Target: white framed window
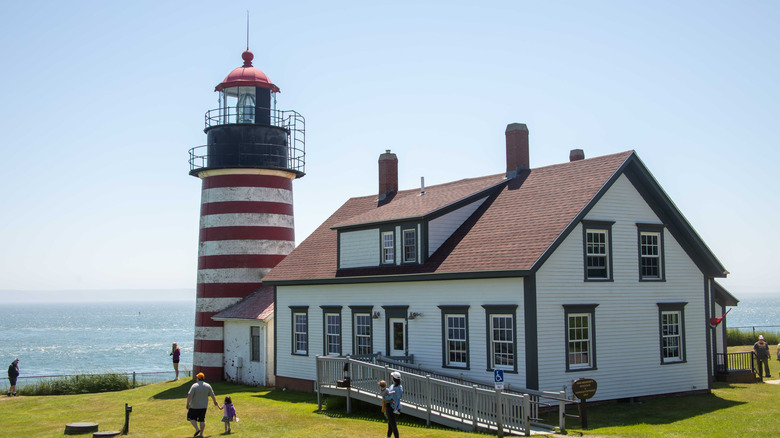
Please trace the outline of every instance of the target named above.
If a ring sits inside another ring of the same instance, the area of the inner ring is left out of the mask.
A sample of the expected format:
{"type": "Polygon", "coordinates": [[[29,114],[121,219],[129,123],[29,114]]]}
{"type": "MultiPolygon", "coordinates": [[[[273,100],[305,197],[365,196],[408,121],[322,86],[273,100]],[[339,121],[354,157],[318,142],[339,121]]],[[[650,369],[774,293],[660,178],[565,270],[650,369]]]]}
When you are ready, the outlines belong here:
{"type": "Polygon", "coordinates": [[[468,351],[467,328],[467,319],[465,314],[447,314],[445,317],[445,347],[446,351],[445,356],[445,366],[452,367],[463,368],[468,366],[468,351]]]}
{"type": "Polygon", "coordinates": [[[487,361],[490,370],[499,369],[515,373],[517,372],[516,319],[517,304],[509,305],[482,305],[486,313],[486,331],[487,361]]]}
{"type": "Polygon", "coordinates": [[[515,363],[514,334],[514,320],[513,315],[502,314],[491,315],[490,321],[492,369],[514,369],[515,363]]]}
{"type": "Polygon", "coordinates": [[[591,357],[591,315],[588,313],[574,313],[568,315],[568,349],[569,369],[592,368],[591,357]]]}
{"type": "Polygon", "coordinates": [[[564,326],[566,341],[566,371],[576,371],[590,369],[596,369],[595,338],[595,310],[598,304],[574,304],[572,305],[564,304],[564,326]]]}
{"type": "Polygon", "coordinates": [[[637,224],[638,230],[639,264],[639,277],[640,281],[665,281],[664,270],[663,227],[663,225],[649,224],[637,224]]]}
{"type": "Polygon", "coordinates": [[[250,331],[251,347],[250,360],[253,362],[260,362],[260,326],[251,326],[250,331]]]}
{"type": "Polygon", "coordinates": [[[417,252],[416,237],[416,233],[414,229],[407,229],[403,231],[403,244],[404,256],[403,261],[406,263],[413,263],[417,261],[417,252]]]}
{"type": "Polygon", "coordinates": [[[292,317],[293,315],[293,354],[308,355],[308,312],[293,310],[292,317]]]}
{"type": "Polygon", "coordinates": [[[355,337],[354,346],[355,344],[354,353],[358,355],[372,354],[372,319],[370,313],[354,313],[354,329],[355,337]]]}
{"type": "Polygon", "coordinates": [[[661,346],[662,360],[664,363],[673,362],[679,362],[683,360],[682,347],[682,312],[677,310],[672,311],[661,311],[661,346]]]}
{"type": "Polygon", "coordinates": [[[608,234],[606,230],[588,230],[586,233],[586,266],[588,279],[608,279],[608,247],[607,242],[608,234]]]}
{"type": "Polygon", "coordinates": [[[340,313],[325,313],[326,333],[326,355],[341,355],[341,317],[340,313]]]}
{"type": "Polygon", "coordinates": [[[584,276],[586,281],[591,280],[601,281],[606,280],[611,280],[612,275],[611,262],[611,227],[612,223],[599,221],[583,221],[584,267],[584,276]]]}
{"type": "Polygon", "coordinates": [[[387,231],[381,233],[382,237],[382,264],[391,264],[395,262],[395,237],[393,231],[387,231]]]}

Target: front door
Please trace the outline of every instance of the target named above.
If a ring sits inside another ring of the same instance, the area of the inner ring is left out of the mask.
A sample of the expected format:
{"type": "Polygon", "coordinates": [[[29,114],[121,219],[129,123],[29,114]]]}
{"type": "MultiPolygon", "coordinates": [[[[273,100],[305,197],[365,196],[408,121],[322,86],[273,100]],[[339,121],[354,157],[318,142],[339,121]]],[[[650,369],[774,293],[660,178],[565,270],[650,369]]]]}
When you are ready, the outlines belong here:
{"type": "Polygon", "coordinates": [[[406,318],[389,318],[390,334],[390,356],[407,356],[406,335],[406,318]]]}

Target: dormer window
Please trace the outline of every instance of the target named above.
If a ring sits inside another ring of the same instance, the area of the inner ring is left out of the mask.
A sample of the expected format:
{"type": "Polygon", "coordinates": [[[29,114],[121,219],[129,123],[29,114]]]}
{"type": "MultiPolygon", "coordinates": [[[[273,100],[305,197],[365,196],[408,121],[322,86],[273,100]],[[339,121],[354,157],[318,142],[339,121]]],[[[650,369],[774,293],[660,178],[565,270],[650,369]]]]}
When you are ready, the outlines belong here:
{"type": "Polygon", "coordinates": [[[382,264],[391,264],[395,262],[395,249],[394,242],[395,244],[394,231],[389,231],[385,232],[382,232],[382,264]]]}
{"type": "Polygon", "coordinates": [[[403,251],[404,257],[403,259],[404,263],[415,263],[417,260],[417,254],[416,233],[414,229],[408,229],[403,231],[403,251]]]}

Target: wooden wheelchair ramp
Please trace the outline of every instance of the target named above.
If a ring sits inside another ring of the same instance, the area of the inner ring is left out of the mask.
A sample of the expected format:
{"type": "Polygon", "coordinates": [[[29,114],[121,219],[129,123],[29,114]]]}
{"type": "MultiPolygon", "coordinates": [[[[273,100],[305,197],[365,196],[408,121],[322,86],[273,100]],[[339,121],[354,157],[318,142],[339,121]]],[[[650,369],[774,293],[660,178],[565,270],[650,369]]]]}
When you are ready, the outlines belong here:
{"type": "MultiPolygon", "coordinates": [[[[381,406],[381,399],[377,382],[381,380],[391,381],[390,372],[397,371],[401,372],[404,391],[401,413],[423,419],[429,424],[433,422],[447,427],[468,431],[482,431],[502,436],[506,434],[514,435],[549,434],[553,428],[532,427],[533,412],[538,410],[538,394],[526,394],[508,393],[445,381],[431,376],[407,372],[390,367],[342,357],[318,356],[317,361],[317,375],[318,407],[322,409],[322,395],[333,395],[347,398],[347,411],[351,412],[351,400],[357,400],[381,406]],[[344,387],[345,373],[349,375],[348,386],[344,387]]],[[[565,426],[561,424],[560,430],[565,430],[565,426]]]]}

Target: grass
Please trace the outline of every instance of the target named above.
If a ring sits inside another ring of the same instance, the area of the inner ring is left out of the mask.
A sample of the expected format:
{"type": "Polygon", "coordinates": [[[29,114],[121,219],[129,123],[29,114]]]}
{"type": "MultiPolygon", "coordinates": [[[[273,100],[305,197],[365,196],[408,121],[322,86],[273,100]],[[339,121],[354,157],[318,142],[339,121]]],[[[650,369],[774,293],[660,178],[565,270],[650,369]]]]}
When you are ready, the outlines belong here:
{"type": "MultiPolygon", "coordinates": [[[[577,419],[568,419],[568,436],[669,437],[742,437],[780,434],[780,423],[775,419],[780,413],[780,385],[766,384],[737,384],[715,383],[712,393],[644,400],[637,404],[610,402],[590,404],[588,408],[589,430],[582,430],[577,419]]],[[[124,420],[124,403],[133,406],[130,424],[130,436],[184,438],[192,435],[194,429],[185,419],[186,393],[192,383],[188,380],[166,382],[118,392],[54,396],[0,397],[0,437],[35,436],[64,437],[64,425],[71,422],[98,422],[101,430],[121,430],[124,420]]],[[[227,383],[214,383],[213,387],[221,404],[225,395],[231,395],[241,421],[233,426],[234,435],[268,437],[379,437],[384,436],[386,426],[377,406],[354,402],[352,414],[346,414],[344,398],[328,397],[323,411],[317,411],[316,395],[291,391],[272,390],[227,383]]],[[[404,416],[399,428],[403,438],[426,437],[458,438],[487,435],[473,434],[436,427],[426,428],[424,422],[404,416]]],[[[221,411],[210,406],[207,417],[206,436],[216,437],[222,435],[221,411]]],[[[729,347],[729,351],[749,351],[752,345],[729,347]]],[[[769,363],[777,373],[777,363],[773,361],[769,363]]],[[[576,407],[569,407],[569,413],[576,413],[576,407]]]]}
{"type": "MultiPolygon", "coordinates": [[[[703,394],[645,400],[637,404],[609,402],[588,407],[589,430],[579,429],[579,419],[569,420],[568,436],[665,437],[748,437],[762,435],[774,436],[780,434],[780,424],[775,419],[780,413],[780,385],[763,383],[751,384],[734,384],[715,382],[711,394],[703,394]]],[[[729,352],[752,351],[752,344],[728,347],[729,352]]],[[[778,372],[777,363],[773,360],[770,364],[774,376],[778,372]]],[[[569,413],[576,413],[576,409],[570,408],[569,413]]]]}
{"type": "MultiPolygon", "coordinates": [[[[195,430],[186,419],[186,394],[192,382],[183,378],[176,382],[158,383],[124,391],[77,395],[0,397],[0,437],[42,436],[64,437],[65,424],[75,422],[98,422],[101,430],[121,430],[124,423],[124,404],[128,403],[133,409],[130,419],[130,435],[140,437],[191,437],[195,430]]],[[[385,436],[386,424],[377,406],[353,402],[353,414],[347,416],[343,399],[332,397],[327,399],[327,408],[321,412],[317,411],[316,395],[291,391],[274,390],[227,383],[213,383],[213,387],[221,405],[226,395],[230,395],[241,422],[232,424],[233,434],[248,437],[346,437],[385,436]]],[[[402,417],[399,427],[402,437],[464,437],[477,435],[436,427],[426,428],[424,423],[408,417],[402,417]]],[[[206,436],[216,437],[222,435],[224,428],[221,422],[222,411],[212,406],[208,410],[206,422],[206,436]]]]}

